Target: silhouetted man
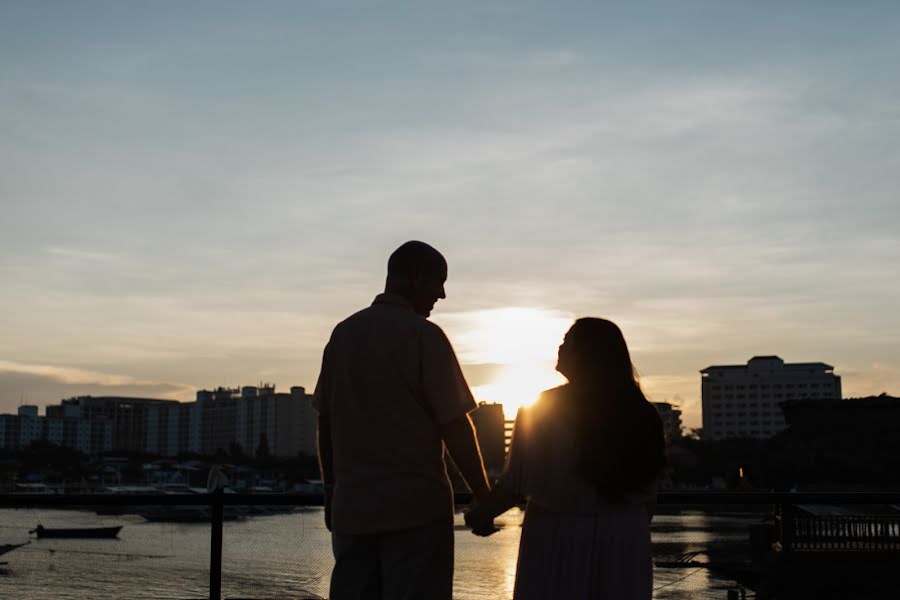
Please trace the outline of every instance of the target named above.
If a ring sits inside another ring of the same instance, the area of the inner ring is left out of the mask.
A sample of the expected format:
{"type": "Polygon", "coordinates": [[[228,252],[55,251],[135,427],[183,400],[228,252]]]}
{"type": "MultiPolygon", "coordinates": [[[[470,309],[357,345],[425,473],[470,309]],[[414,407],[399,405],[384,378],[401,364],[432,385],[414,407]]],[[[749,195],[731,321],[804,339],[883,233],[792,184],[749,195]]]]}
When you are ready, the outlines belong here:
{"type": "Polygon", "coordinates": [[[330,600],[368,599],[451,600],[453,572],[453,496],[444,461],[445,444],[478,502],[489,490],[480,453],[468,412],[477,408],[450,343],[441,329],[427,319],[436,301],[445,298],[447,263],[439,252],[425,243],[413,241],[401,245],[390,257],[385,292],[377,296],[372,305],[337,324],[326,347],[313,402],[319,413],[319,458],[326,489],[325,523],[331,531],[335,564],[331,580],[330,600]]]}

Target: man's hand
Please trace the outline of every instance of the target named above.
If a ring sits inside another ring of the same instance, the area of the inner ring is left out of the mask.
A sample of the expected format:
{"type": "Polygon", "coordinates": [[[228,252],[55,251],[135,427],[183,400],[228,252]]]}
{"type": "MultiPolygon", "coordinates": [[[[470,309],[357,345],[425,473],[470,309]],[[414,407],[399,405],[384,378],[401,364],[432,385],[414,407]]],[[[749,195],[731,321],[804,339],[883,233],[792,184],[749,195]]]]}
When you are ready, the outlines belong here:
{"type": "Polygon", "coordinates": [[[482,537],[487,537],[500,530],[494,524],[494,518],[486,511],[484,507],[480,507],[475,503],[464,513],[464,519],[466,524],[472,531],[476,535],[482,537]]]}

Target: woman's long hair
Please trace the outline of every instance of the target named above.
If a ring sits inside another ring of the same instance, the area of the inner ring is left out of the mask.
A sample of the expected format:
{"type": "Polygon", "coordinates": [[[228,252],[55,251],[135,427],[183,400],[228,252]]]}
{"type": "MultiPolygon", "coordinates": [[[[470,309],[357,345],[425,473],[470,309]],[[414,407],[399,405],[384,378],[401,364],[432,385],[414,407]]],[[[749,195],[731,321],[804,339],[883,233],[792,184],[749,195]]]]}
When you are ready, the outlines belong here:
{"type": "Polygon", "coordinates": [[[612,321],[596,318],[583,318],[576,321],[570,330],[566,343],[572,343],[573,370],[570,377],[573,396],[575,439],[578,446],[578,470],[585,479],[596,486],[599,492],[610,501],[621,501],[628,492],[639,491],[655,479],[664,465],[665,438],[661,420],[655,408],[643,394],[624,338],[619,328],[612,321]]]}

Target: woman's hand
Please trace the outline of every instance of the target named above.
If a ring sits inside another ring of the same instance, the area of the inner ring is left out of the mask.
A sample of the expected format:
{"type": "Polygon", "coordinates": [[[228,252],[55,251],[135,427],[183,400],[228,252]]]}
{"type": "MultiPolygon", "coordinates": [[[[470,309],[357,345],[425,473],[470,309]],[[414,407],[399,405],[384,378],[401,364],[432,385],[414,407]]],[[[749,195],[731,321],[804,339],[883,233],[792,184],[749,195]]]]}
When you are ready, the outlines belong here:
{"type": "Polygon", "coordinates": [[[464,514],[464,519],[467,526],[471,529],[474,534],[482,537],[486,537],[500,530],[494,526],[494,519],[484,505],[473,504],[464,514]]]}

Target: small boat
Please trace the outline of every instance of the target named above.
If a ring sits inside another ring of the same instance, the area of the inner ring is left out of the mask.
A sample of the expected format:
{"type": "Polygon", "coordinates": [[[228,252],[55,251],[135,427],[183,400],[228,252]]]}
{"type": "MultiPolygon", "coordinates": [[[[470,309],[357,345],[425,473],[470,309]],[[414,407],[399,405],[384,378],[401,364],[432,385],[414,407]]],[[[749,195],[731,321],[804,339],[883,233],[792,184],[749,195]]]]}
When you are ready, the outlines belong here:
{"type": "Polygon", "coordinates": [[[123,526],[89,528],[46,528],[39,524],[34,530],[29,531],[29,533],[36,533],[38,538],[116,538],[123,526]]]}
{"type": "Polygon", "coordinates": [[[18,544],[0,544],[0,555],[6,554],[11,551],[28,544],[28,542],[18,544]]]}

